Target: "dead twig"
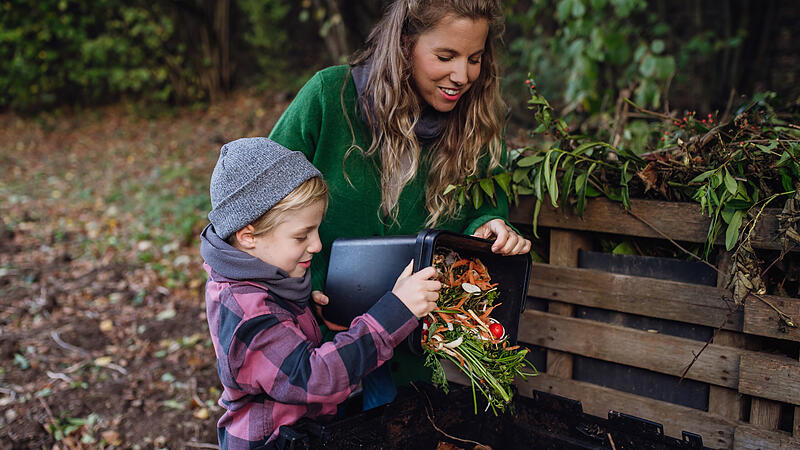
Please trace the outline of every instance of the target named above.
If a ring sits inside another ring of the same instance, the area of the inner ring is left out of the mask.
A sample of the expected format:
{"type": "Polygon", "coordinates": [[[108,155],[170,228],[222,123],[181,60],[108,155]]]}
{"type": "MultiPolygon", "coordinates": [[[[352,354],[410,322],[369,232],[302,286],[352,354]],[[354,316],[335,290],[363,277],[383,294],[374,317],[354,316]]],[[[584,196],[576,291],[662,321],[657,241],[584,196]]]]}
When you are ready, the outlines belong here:
{"type": "Polygon", "coordinates": [[[433,409],[432,404],[427,394],[423,392],[412,382],[411,384],[417,392],[424,393],[427,404],[425,408],[426,415],[429,421],[435,430],[447,437],[454,440],[461,442],[468,443],[476,445],[476,448],[480,448],[488,450],[492,450],[491,447],[473,440],[459,438],[451,435],[447,433],[443,430],[438,427],[431,416],[433,409]]]}
{"type": "Polygon", "coordinates": [[[649,110],[638,105],[634,102],[628,98],[624,98],[624,101],[629,104],[637,110],[650,115],[656,117],[660,118],[664,120],[669,120],[671,121],[676,119],[670,115],[661,113],[655,111],[649,110]]]}
{"type": "Polygon", "coordinates": [[[719,270],[715,266],[696,255],[683,247],[663,232],[648,222],[648,221],[634,213],[632,210],[626,210],[626,212],[652,229],[657,233],[670,242],[678,248],[685,253],[698,261],[703,263],[710,267],[719,274],[719,270]]]}
{"type": "Polygon", "coordinates": [[[748,292],[748,296],[751,295],[758,299],[764,303],[772,309],[778,314],[780,321],[787,326],[794,328],[797,328],[797,326],[793,321],[793,319],[760,295],[753,292],[748,292]]]}
{"type": "Polygon", "coordinates": [[[694,356],[692,360],[683,371],[679,379],[678,384],[680,384],[685,378],[688,372],[698,359],[703,352],[713,341],[716,337],[719,332],[722,328],[728,321],[732,315],[737,310],[736,308],[730,310],[723,321],[721,325],[714,330],[712,337],[707,340],[702,348],[694,356]]]}
{"type": "Polygon", "coordinates": [[[610,433],[607,433],[607,436],[612,449],[612,450],[616,450],[615,444],[610,433]]]}
{"type": "Polygon", "coordinates": [[[87,351],[81,348],[65,342],[60,337],[58,331],[51,331],[50,335],[53,340],[61,347],[67,350],[80,355],[84,357],[90,357],[90,353],[87,351]]]}
{"type": "Polygon", "coordinates": [[[214,449],[219,449],[219,446],[215,444],[197,442],[191,441],[186,441],[188,442],[184,442],[184,446],[189,447],[197,448],[214,449]]]}

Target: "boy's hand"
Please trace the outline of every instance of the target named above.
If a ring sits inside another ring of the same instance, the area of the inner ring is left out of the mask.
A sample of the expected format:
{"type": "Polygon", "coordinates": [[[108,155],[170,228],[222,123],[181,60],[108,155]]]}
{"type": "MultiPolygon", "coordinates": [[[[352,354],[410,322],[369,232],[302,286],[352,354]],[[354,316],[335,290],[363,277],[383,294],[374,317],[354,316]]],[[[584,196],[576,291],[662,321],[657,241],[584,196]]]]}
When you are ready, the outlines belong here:
{"type": "Polygon", "coordinates": [[[439,296],[438,292],[441,288],[441,282],[431,279],[436,276],[437,272],[434,267],[427,267],[413,274],[413,259],[399,276],[392,291],[418,319],[423,317],[436,308],[439,296]]]}
{"type": "Polygon", "coordinates": [[[316,290],[311,293],[312,300],[315,304],[314,306],[318,317],[322,319],[327,328],[333,331],[343,331],[348,329],[347,327],[336,324],[326,320],[322,312],[321,306],[327,305],[329,301],[329,297],[320,291],[316,290]]]}

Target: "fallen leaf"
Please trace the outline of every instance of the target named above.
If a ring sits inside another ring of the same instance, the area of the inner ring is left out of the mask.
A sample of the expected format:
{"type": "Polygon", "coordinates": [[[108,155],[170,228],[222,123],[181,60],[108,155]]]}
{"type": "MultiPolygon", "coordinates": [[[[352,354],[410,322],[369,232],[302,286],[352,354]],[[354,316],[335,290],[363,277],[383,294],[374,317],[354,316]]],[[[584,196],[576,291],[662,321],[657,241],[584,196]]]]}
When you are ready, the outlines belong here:
{"type": "Polygon", "coordinates": [[[209,418],[210,414],[208,408],[202,407],[204,408],[197,409],[193,414],[194,417],[201,420],[205,420],[209,418]]]}
{"type": "Polygon", "coordinates": [[[121,446],[122,442],[120,435],[117,431],[112,430],[108,430],[101,433],[101,437],[110,445],[117,446],[121,446]]]}
{"type": "Polygon", "coordinates": [[[109,356],[102,356],[104,357],[99,357],[94,360],[94,363],[96,366],[105,367],[112,363],[113,359],[109,356]]]}
{"type": "Polygon", "coordinates": [[[114,328],[113,322],[109,319],[108,319],[101,321],[99,325],[100,330],[105,333],[111,332],[114,328]]]}

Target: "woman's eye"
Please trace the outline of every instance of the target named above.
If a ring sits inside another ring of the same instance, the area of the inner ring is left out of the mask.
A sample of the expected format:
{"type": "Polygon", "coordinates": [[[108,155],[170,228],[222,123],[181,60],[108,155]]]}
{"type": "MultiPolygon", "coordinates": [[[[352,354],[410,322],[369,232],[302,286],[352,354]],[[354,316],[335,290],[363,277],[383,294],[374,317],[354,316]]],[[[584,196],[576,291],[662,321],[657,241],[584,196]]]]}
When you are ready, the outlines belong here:
{"type": "Polygon", "coordinates": [[[307,238],[307,236],[296,236],[295,238],[296,240],[301,242],[306,240],[307,238]]]}
{"type": "Polygon", "coordinates": [[[441,56],[437,56],[438,59],[443,62],[447,62],[451,60],[452,59],[451,57],[441,56]]]}
{"type": "Polygon", "coordinates": [[[471,64],[479,64],[481,63],[481,59],[479,58],[475,58],[477,59],[470,59],[469,62],[471,64]]]}

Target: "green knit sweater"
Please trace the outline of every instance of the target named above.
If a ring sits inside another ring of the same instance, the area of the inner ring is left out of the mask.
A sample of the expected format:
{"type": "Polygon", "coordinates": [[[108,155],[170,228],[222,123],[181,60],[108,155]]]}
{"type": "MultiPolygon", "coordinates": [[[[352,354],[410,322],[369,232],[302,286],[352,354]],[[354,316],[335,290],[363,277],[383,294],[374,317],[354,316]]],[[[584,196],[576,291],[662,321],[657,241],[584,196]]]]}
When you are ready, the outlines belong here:
{"type": "MultiPolygon", "coordinates": [[[[422,230],[428,217],[424,199],[429,164],[421,163],[415,178],[405,186],[400,196],[398,220],[395,224],[390,220],[381,220],[381,196],[379,162],[364,157],[357,151],[352,152],[345,161],[344,155],[354,142],[365,150],[371,144],[371,130],[361,117],[358,105],[356,88],[346,66],[334,66],[316,73],[299,92],[272,130],[270,138],[290,149],[303,152],[322,173],[330,189],[330,200],[328,209],[319,231],[323,249],[312,261],[311,271],[313,289],[323,291],[331,245],[336,238],[394,235],[413,235],[422,230]]],[[[478,210],[466,207],[461,217],[439,224],[435,228],[470,234],[482,224],[494,218],[508,218],[508,200],[499,190],[497,207],[488,202],[478,210]]],[[[430,379],[430,373],[422,368],[423,361],[417,358],[413,360],[391,365],[396,382],[400,384],[415,379],[430,379]]],[[[394,362],[405,359],[405,346],[401,344],[394,362]]],[[[425,161],[424,155],[428,148],[423,148],[421,161],[425,161]]]]}

